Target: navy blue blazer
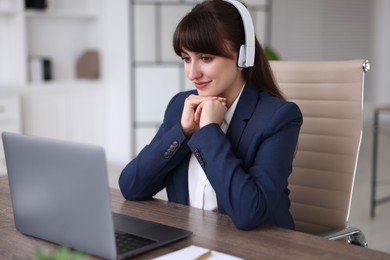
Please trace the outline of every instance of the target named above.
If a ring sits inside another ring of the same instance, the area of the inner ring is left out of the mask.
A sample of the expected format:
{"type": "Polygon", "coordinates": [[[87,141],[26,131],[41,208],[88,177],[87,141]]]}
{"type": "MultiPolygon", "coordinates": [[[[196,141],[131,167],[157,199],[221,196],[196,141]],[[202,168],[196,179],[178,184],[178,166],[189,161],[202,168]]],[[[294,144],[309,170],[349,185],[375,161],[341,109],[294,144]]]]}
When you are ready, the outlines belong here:
{"type": "Polygon", "coordinates": [[[189,138],[184,135],[180,124],[182,111],[185,99],[191,94],[197,94],[196,90],[178,93],[170,102],[166,110],[163,122],[157,133],[149,145],[145,146],[138,155],[124,168],[119,179],[119,186],[124,197],[129,200],[143,200],[152,198],[159,191],[166,188],[169,201],[189,205],[188,186],[188,166],[191,153],[194,153],[208,178],[216,193],[219,212],[228,214],[238,229],[246,230],[253,229],[263,224],[273,225],[293,229],[295,224],[289,211],[290,205],[288,185],[288,178],[292,170],[292,162],[302,121],[302,114],[296,104],[272,96],[265,92],[261,92],[246,84],[237,105],[235,112],[225,135],[217,124],[210,124],[200,129],[189,138]]]}

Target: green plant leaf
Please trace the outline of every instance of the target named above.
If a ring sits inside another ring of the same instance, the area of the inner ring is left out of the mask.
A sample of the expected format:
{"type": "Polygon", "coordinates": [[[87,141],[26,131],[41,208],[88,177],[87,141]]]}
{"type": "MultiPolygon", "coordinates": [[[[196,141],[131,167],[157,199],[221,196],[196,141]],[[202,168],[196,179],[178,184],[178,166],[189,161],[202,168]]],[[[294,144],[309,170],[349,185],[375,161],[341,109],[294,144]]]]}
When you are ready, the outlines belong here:
{"type": "Polygon", "coordinates": [[[87,256],[81,252],[77,251],[74,251],[66,247],[59,247],[55,249],[54,249],[47,255],[45,255],[41,249],[37,247],[35,253],[36,260],[86,260],[87,256]]]}
{"type": "Polygon", "coordinates": [[[278,54],[273,48],[269,46],[265,46],[264,49],[265,54],[268,60],[280,60],[280,58],[278,54]]]}
{"type": "Polygon", "coordinates": [[[35,254],[36,260],[45,260],[45,256],[40,248],[37,247],[35,251],[35,254]]]}

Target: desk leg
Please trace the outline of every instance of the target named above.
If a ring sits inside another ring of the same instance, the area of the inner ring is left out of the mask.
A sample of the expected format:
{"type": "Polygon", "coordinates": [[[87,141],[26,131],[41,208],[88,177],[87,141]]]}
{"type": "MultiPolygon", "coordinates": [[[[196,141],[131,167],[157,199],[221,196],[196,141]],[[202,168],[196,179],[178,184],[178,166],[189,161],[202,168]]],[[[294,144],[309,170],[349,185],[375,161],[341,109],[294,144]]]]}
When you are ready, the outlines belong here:
{"type": "Polygon", "coordinates": [[[378,152],[378,133],[379,117],[379,113],[376,109],[374,113],[373,136],[373,140],[372,165],[372,170],[371,201],[371,218],[375,217],[376,198],[376,194],[377,174],[377,166],[378,160],[377,156],[378,152]]]}

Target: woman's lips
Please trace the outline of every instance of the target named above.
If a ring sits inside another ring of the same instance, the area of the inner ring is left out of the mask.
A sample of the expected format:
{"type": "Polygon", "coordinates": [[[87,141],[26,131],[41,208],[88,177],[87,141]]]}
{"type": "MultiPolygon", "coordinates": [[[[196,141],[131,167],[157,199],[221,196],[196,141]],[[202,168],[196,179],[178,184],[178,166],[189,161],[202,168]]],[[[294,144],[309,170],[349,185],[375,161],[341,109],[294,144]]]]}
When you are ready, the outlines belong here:
{"type": "Polygon", "coordinates": [[[204,82],[193,82],[193,83],[197,89],[201,89],[206,87],[211,81],[206,81],[204,82]]]}

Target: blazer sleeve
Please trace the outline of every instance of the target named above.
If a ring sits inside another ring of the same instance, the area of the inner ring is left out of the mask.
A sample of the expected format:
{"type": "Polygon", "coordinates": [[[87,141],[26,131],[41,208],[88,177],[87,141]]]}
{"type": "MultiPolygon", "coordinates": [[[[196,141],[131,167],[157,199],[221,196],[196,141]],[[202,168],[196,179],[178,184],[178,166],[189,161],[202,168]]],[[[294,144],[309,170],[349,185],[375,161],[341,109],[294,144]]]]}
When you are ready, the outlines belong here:
{"type": "Polygon", "coordinates": [[[180,121],[182,108],[186,95],[179,93],[170,101],[165,112],[163,123],[160,127],[157,133],[150,143],[141,150],[137,157],[128,163],[121,173],[119,180],[119,186],[123,196],[129,200],[140,200],[149,199],[165,187],[165,180],[168,174],[191,152],[187,145],[187,140],[180,126],[180,121]]]}
{"type": "MultiPolygon", "coordinates": [[[[265,120],[258,120],[255,115],[251,118],[240,140],[245,146],[242,153],[239,157],[217,124],[211,124],[204,127],[192,136],[188,143],[192,151],[196,150],[203,161],[203,168],[217,195],[218,204],[230,217],[239,229],[247,230],[255,228],[262,224],[268,223],[267,220],[275,214],[289,214],[283,221],[292,217],[288,211],[289,205],[288,194],[286,194],[287,181],[292,169],[292,162],[297,143],[300,127],[302,123],[302,115],[297,105],[290,102],[284,102],[284,105],[280,107],[265,120]],[[280,206],[287,210],[281,210],[280,206]]],[[[280,227],[288,224],[278,223],[280,227]]]]}

